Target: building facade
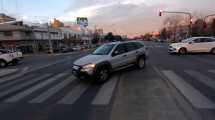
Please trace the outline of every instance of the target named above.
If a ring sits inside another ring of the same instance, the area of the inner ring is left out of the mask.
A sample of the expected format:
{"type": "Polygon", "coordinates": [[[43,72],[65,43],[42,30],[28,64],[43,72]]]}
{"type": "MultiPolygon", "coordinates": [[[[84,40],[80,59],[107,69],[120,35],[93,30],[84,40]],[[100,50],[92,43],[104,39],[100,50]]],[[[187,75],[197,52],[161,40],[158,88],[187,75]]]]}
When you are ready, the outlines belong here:
{"type": "Polygon", "coordinates": [[[50,46],[50,43],[54,50],[58,50],[60,49],[60,45],[63,44],[63,38],[62,33],[60,29],[49,28],[43,27],[32,27],[25,25],[19,26],[21,25],[17,25],[3,24],[5,25],[0,25],[0,47],[2,48],[14,50],[17,49],[23,50],[21,51],[25,53],[30,53],[42,51],[46,51],[50,46]]]}

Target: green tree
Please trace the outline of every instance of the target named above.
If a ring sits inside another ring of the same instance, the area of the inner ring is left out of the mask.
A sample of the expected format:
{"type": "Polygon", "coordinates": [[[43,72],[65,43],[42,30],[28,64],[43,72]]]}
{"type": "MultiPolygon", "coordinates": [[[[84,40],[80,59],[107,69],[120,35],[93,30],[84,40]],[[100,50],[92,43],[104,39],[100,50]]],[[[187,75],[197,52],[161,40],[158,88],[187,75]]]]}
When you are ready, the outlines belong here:
{"type": "Polygon", "coordinates": [[[103,38],[106,40],[110,41],[110,42],[114,41],[115,38],[112,32],[110,32],[103,38]]]}
{"type": "Polygon", "coordinates": [[[192,36],[195,36],[193,37],[198,36],[204,36],[205,35],[204,30],[204,24],[205,24],[204,20],[200,19],[198,19],[194,24],[192,28],[192,36]]]}

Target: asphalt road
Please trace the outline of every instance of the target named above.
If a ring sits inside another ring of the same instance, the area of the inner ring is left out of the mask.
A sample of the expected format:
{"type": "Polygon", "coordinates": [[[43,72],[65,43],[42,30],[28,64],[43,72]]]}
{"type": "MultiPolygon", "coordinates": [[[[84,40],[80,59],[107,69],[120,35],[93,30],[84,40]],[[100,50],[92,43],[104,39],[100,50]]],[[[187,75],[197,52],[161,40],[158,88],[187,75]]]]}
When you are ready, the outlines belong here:
{"type": "Polygon", "coordinates": [[[169,55],[167,52],[167,43],[156,43],[148,42],[145,44],[149,47],[150,57],[147,63],[147,67],[143,70],[138,70],[134,66],[115,73],[110,80],[110,81],[102,85],[78,81],[71,73],[72,62],[78,58],[89,53],[86,52],[68,54],[59,54],[50,56],[40,55],[25,58],[23,62],[16,66],[11,66],[0,70],[0,119],[5,120],[86,120],[167,120],[213,120],[215,117],[215,62],[215,56],[208,54],[191,54],[183,56],[175,55],[169,55]]]}

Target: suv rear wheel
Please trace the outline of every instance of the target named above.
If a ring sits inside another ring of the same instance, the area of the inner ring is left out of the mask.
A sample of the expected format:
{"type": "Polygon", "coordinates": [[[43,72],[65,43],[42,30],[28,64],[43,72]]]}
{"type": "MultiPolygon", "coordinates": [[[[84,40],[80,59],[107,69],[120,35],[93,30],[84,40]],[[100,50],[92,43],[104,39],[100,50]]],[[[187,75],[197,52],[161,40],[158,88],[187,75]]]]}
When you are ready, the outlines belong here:
{"type": "Polygon", "coordinates": [[[7,63],[5,61],[1,60],[0,61],[0,67],[2,68],[7,66],[7,63]]]}
{"type": "Polygon", "coordinates": [[[108,67],[100,67],[102,68],[98,69],[96,76],[96,81],[98,81],[100,83],[105,83],[107,80],[108,82],[108,80],[110,76],[110,69],[109,71],[108,67]]]}
{"type": "Polygon", "coordinates": [[[140,70],[141,69],[145,68],[146,64],[146,61],[144,57],[140,57],[137,61],[137,66],[140,70]]]}

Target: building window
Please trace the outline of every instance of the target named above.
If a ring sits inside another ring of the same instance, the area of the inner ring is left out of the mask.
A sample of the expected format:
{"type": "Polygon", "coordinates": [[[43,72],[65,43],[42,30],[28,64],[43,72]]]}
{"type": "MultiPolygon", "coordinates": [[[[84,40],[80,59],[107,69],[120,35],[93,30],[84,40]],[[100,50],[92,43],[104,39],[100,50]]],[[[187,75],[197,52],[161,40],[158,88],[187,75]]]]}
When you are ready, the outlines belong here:
{"type": "Polygon", "coordinates": [[[8,32],[4,32],[4,36],[12,36],[14,34],[10,31],[6,31],[8,32]]]}

